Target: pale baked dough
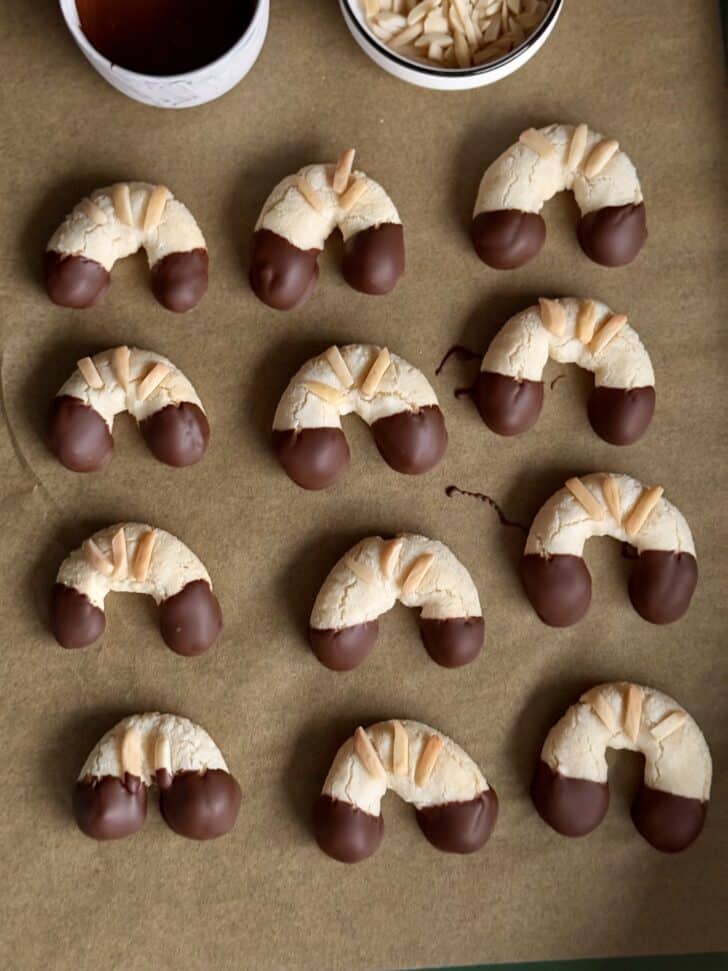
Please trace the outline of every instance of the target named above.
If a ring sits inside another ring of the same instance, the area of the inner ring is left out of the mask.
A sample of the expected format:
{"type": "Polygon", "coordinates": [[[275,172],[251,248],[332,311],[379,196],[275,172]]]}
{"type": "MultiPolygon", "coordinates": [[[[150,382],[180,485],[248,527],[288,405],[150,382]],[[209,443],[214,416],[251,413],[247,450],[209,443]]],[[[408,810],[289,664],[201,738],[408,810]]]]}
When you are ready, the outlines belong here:
{"type": "Polygon", "coordinates": [[[139,751],[142,759],[131,774],[139,775],[144,785],[149,786],[154,782],[157,769],[163,768],[168,770],[172,776],[185,771],[203,772],[217,769],[229,772],[227,765],[217,745],[203,728],[186,718],[177,715],[153,712],[129,716],[121,721],[103,736],[90,753],[78,776],[80,783],[89,778],[101,779],[109,775],[123,780],[125,775],[132,767],[123,764],[122,745],[131,732],[134,736],[135,755],[139,751]],[[160,738],[167,739],[166,764],[160,764],[160,738]]]}
{"type": "Polygon", "coordinates": [[[178,593],[190,582],[203,580],[212,588],[210,576],[199,558],[175,536],[161,529],[138,523],[120,523],[98,531],[64,560],[59,569],[56,582],[72,588],[85,595],[93,605],[103,610],[104,599],[109,591],[148,594],[159,604],[178,593]],[[127,568],[116,575],[107,575],[99,571],[91,562],[88,555],[89,540],[109,563],[114,563],[112,540],[122,529],[126,546],[127,568]],[[147,574],[144,580],[136,579],[133,571],[139,543],[149,532],[155,535],[147,574]]]}
{"type": "Polygon", "coordinates": [[[595,176],[589,178],[585,173],[585,164],[595,147],[606,140],[602,135],[587,128],[584,149],[573,165],[568,162],[569,150],[575,130],[573,125],[552,124],[536,130],[550,145],[553,152],[545,157],[523,141],[517,141],[491,164],[482,177],[473,212],[474,217],[483,212],[510,210],[539,214],[545,202],[562,190],[571,189],[582,215],[604,208],[642,203],[643,195],[634,165],[626,154],[618,149],[595,176]]]}
{"type": "Polygon", "coordinates": [[[541,758],[551,770],[563,776],[603,783],[608,780],[607,749],[625,749],[642,753],[645,758],[644,782],[649,788],[705,802],[709,799],[712,773],[711,756],[702,732],[694,720],[674,699],[653,688],[620,682],[599,685],[586,692],[551,729],[542,748],[541,758]],[[639,716],[630,735],[625,732],[625,717],[630,689],[639,716]]]}
{"type": "Polygon", "coordinates": [[[489,788],[486,779],[473,759],[450,738],[420,722],[403,720],[398,723],[406,735],[407,769],[400,774],[393,770],[393,745],[396,720],[388,720],[370,726],[365,731],[383,771],[375,776],[370,772],[356,752],[355,735],[348,739],[339,749],[324,783],[322,794],[355,807],[371,815],[379,816],[382,798],[389,789],[418,809],[450,803],[470,801],[489,788]],[[425,784],[417,784],[418,767],[424,749],[431,738],[438,739],[441,747],[425,784]]]}
{"type": "Polygon", "coordinates": [[[145,182],[128,182],[95,190],[87,199],[80,201],[64,220],[48,242],[47,249],[65,256],[78,256],[97,262],[110,272],[116,260],[132,255],[141,248],[145,249],[150,267],[172,253],[180,253],[206,248],[205,240],[194,218],[186,207],[170,193],[166,198],[157,223],[151,228],[145,229],[145,218],[152,193],[162,188],[145,182]],[[131,219],[129,225],[120,218],[114,203],[114,196],[127,185],[131,219]]]}
{"type": "Polygon", "coordinates": [[[351,172],[351,184],[362,181],[365,187],[361,197],[347,210],[341,205],[343,196],[334,191],[333,180],[336,164],[313,164],[301,168],[296,174],[286,177],[273,189],[263,206],[254,230],[268,230],[285,239],[300,250],[322,250],[329,235],[338,227],[344,240],[363,230],[385,224],[402,224],[398,212],[392,201],[380,185],[360,171],[351,172]],[[320,211],[313,207],[298,188],[298,179],[304,179],[320,201],[320,211]]]}
{"type": "Polygon", "coordinates": [[[362,385],[383,349],[377,345],[353,344],[331,348],[306,362],[294,375],[279,401],[273,420],[273,430],[316,428],[341,428],[341,417],[354,412],[370,426],[376,421],[402,412],[414,412],[428,406],[435,406],[439,403],[436,394],[422,372],[394,353],[388,352],[389,363],[372,395],[362,394],[362,385]],[[351,383],[342,379],[331,364],[330,356],[332,352],[339,353],[351,377],[351,383]],[[326,397],[327,388],[332,396],[326,397]]]}
{"type": "Polygon", "coordinates": [[[585,301],[571,296],[548,301],[562,310],[563,333],[557,334],[545,326],[540,304],[530,307],[511,317],[492,340],[482,361],[481,370],[505,375],[518,380],[541,381],[544,368],[549,358],[561,364],[573,363],[595,374],[595,386],[629,389],[655,386],[655,376],[650,358],[637,332],[626,322],[602,348],[589,349],[591,341],[614,315],[607,305],[597,300],[585,301]],[[582,311],[589,313],[593,327],[592,339],[585,341],[577,338],[577,321],[582,311]]]}
{"type": "Polygon", "coordinates": [[[118,347],[98,353],[90,359],[103,384],[102,388],[92,387],[77,367],[58,392],[57,397],[67,395],[80,400],[102,416],[111,432],[114,416],[126,410],[139,422],[167,406],[188,403],[195,404],[204,413],[203,405],[193,386],[181,371],[168,359],[151,351],[134,348],[118,347]],[[146,397],[140,397],[140,385],[157,363],[169,371],[146,397]],[[126,389],[119,379],[119,369],[116,357],[121,352],[128,352],[128,381],[126,389]]]}
{"type": "Polygon", "coordinates": [[[525,554],[537,554],[543,557],[566,554],[582,557],[585,541],[594,536],[607,536],[631,544],[640,552],[651,550],[695,554],[695,547],[689,526],[679,510],[663,497],[659,498],[637,533],[629,533],[627,527],[630,513],[646,489],[637,479],[621,474],[593,473],[579,477],[581,482],[601,508],[603,519],[594,518],[566,487],[561,488],[546,501],[534,518],[526,543],[525,554]],[[616,519],[607,505],[604,490],[604,482],[609,477],[614,481],[619,495],[620,517],[616,519]]]}
{"type": "Polygon", "coordinates": [[[319,630],[340,629],[372,621],[393,607],[398,600],[406,606],[421,608],[421,618],[440,620],[481,617],[482,612],[477,589],[468,571],[447,547],[440,542],[412,534],[402,534],[394,540],[371,537],[362,540],[340,559],[330,572],[317,595],[310,618],[311,627],[319,630]],[[432,558],[426,572],[413,590],[407,591],[407,576],[421,557],[432,558]]]}

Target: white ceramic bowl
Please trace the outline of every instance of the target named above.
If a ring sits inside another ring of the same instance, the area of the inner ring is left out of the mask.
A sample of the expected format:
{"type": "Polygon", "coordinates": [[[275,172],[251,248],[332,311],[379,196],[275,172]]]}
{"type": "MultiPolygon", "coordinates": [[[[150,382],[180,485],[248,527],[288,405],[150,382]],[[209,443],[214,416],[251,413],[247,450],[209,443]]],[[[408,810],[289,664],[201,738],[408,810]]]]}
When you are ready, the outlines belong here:
{"type": "Polygon", "coordinates": [[[176,75],[161,76],[141,74],[115,65],[91,44],[81,29],[75,0],[60,0],[61,11],[74,40],[90,63],[110,84],[129,97],[145,104],[166,108],[186,108],[206,103],[223,95],[235,86],[251,69],[262,49],[268,26],[270,0],[258,0],[254,15],[244,34],[229,50],[216,60],[199,69],[176,75]]]}
{"type": "Polygon", "coordinates": [[[345,21],[356,43],[378,66],[395,77],[421,87],[440,90],[462,90],[476,88],[493,83],[511,74],[533,57],[546,41],[554,28],[563,7],[563,0],[554,0],[546,15],[530,36],[516,49],[483,65],[467,68],[449,68],[436,66],[417,61],[389,48],[386,44],[378,39],[368,26],[362,0],[338,0],[345,21]]]}

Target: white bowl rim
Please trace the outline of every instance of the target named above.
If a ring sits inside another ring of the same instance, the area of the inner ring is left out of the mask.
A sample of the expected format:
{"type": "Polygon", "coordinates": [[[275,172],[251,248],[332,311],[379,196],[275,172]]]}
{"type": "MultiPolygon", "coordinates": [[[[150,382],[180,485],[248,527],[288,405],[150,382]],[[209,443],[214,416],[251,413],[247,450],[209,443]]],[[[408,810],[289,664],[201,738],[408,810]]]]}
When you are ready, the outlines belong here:
{"type": "Polygon", "coordinates": [[[540,38],[549,31],[558,16],[565,0],[553,0],[547,13],[534,32],[525,39],[518,47],[498,58],[479,65],[466,68],[442,68],[428,65],[401,55],[387,46],[371,31],[365,28],[352,8],[362,0],[340,0],[340,4],[346,8],[353,26],[367,42],[371,44],[382,56],[404,68],[426,76],[445,78],[465,78],[483,75],[510,64],[524,53],[540,38]]]}
{"type": "Polygon", "coordinates": [[[260,11],[269,5],[269,0],[255,0],[255,7],[250,22],[243,33],[235,43],[218,57],[207,64],[187,72],[176,74],[148,74],[131,70],[113,62],[98,50],[86,36],[80,25],[76,0],[59,0],[59,4],[64,21],[80,48],[89,59],[98,58],[112,71],[121,78],[136,78],[152,84],[167,83],[171,80],[187,80],[194,81],[222,62],[232,57],[247,44],[254,29],[260,11]]]}

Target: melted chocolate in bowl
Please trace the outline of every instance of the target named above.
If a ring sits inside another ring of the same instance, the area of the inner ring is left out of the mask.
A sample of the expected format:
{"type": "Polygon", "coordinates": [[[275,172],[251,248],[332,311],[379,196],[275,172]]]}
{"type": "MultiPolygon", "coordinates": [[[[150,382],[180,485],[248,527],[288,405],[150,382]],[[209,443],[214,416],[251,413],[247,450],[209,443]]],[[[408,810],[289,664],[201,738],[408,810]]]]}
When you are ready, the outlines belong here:
{"type": "Polygon", "coordinates": [[[75,0],[81,28],[91,44],[114,64],[138,73],[160,76],[183,74],[206,66],[227,52],[242,36],[252,20],[257,0],[217,0],[211,5],[208,0],[75,0]]]}

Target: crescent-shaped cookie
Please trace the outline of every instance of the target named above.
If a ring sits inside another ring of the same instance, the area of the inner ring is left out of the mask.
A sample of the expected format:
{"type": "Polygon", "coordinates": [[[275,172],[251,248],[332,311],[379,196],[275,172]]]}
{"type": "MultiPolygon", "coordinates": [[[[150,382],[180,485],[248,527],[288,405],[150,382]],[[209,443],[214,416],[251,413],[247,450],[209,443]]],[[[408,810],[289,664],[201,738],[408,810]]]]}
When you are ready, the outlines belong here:
{"type": "Polygon", "coordinates": [[[577,229],[580,245],[587,256],[596,262],[609,267],[626,265],[634,259],[647,238],[646,218],[642,192],[635,168],[616,140],[606,138],[582,124],[577,126],[554,124],[538,129],[528,129],[519,136],[519,140],[489,166],[482,178],[474,208],[471,235],[476,252],[483,262],[496,269],[509,269],[523,266],[539,252],[546,236],[546,225],[540,213],[545,202],[561,190],[571,190],[582,214],[577,229]]]}
{"type": "Polygon", "coordinates": [[[164,307],[175,312],[184,312],[195,307],[205,294],[208,284],[208,255],[204,237],[190,212],[165,186],[139,182],[122,182],[93,192],[76,205],[50,239],[45,255],[44,270],[46,289],[52,301],[62,306],[78,309],[94,306],[104,297],[110,285],[110,274],[115,262],[144,248],[149,262],[153,294],[164,307]]]}
{"type": "Polygon", "coordinates": [[[58,643],[65,648],[80,648],[91,644],[103,633],[105,626],[104,600],[109,591],[149,594],[160,607],[160,631],[165,642],[174,652],[187,656],[199,655],[212,646],[222,628],[222,614],[208,572],[197,556],[178,539],[166,531],[138,523],[121,523],[97,532],[64,560],[59,569],[51,598],[50,627],[58,643]]]}
{"type": "Polygon", "coordinates": [[[150,450],[160,461],[175,467],[189,466],[199,461],[206,451],[210,433],[209,424],[201,402],[192,384],[169,360],[151,351],[119,346],[80,360],[76,369],[58,392],[52,404],[48,434],[49,445],[61,463],[72,471],[84,473],[102,469],[113,456],[112,429],[115,415],[125,411],[134,417],[150,450]]]}
{"type": "Polygon", "coordinates": [[[673,852],[684,849],[695,840],[703,828],[710,794],[712,770],[710,753],[702,732],[690,715],[673,699],[653,688],[622,682],[596,686],[584,694],[551,729],[544,743],[531,787],[533,801],[541,817],[560,834],[573,837],[585,835],[597,827],[606,814],[609,802],[607,749],[625,749],[641,753],[645,760],[643,783],[632,806],[632,818],[641,835],[660,851],[673,852]]]}
{"type": "Polygon", "coordinates": [[[423,474],[436,466],[446,451],[448,438],[443,415],[434,391],[422,372],[389,350],[373,345],[353,344],[339,347],[335,346],[306,362],[293,377],[280,400],[273,421],[273,446],[280,463],[293,481],[307,489],[321,489],[332,485],[348,467],[350,456],[348,444],[341,426],[341,417],[354,412],[370,426],[380,454],[394,470],[404,474],[423,474]]]}
{"type": "Polygon", "coordinates": [[[404,271],[404,235],[400,217],[392,201],[381,186],[362,172],[352,170],[354,149],[343,152],[337,164],[313,164],[282,180],[269,195],[257,221],[251,244],[250,279],[252,289],[263,302],[276,309],[289,310],[302,304],[313,294],[318,277],[317,258],[330,234],[338,227],[344,240],[343,276],[351,287],[368,295],[386,294],[393,289],[404,271]]]}
{"type": "Polygon", "coordinates": [[[179,835],[198,840],[216,838],[229,832],[235,824],[241,800],[241,789],[230,772],[218,747],[204,729],[186,718],[171,714],[153,712],[126,717],[101,738],[89,755],[78,777],[73,796],[73,809],[76,822],[83,833],[97,840],[117,839],[131,835],[140,829],[146,817],[147,791],[153,785],[158,786],[160,810],[165,821],[179,835]]]}
{"type": "Polygon", "coordinates": [[[406,606],[420,609],[419,625],[422,640],[431,658],[444,667],[459,667],[476,658],[484,642],[484,623],[477,589],[467,569],[444,544],[419,535],[403,534],[389,541],[376,536],[361,540],[333,567],[317,595],[310,618],[309,639],[313,651],[321,663],[336,671],[350,670],[362,662],[374,646],[378,633],[378,618],[400,601],[406,606]]]}
{"type": "Polygon", "coordinates": [[[635,330],[628,325],[626,315],[615,314],[602,302],[568,297],[556,299],[541,298],[538,305],[530,307],[510,318],[492,340],[482,361],[480,373],[473,390],[473,398],[483,420],[496,433],[509,436],[523,433],[534,425],[541,411],[544,393],[542,377],[544,367],[549,358],[560,363],[574,363],[595,374],[595,386],[589,398],[588,415],[594,431],[608,443],[627,446],[641,438],[651,421],[655,406],[655,378],[650,358],[635,330]]]}
{"type": "Polygon", "coordinates": [[[471,853],[481,848],[489,837],[497,819],[498,799],[476,763],[450,738],[422,723],[406,720],[390,720],[375,724],[366,729],[360,728],[339,748],[314,809],[314,834],[320,848],[334,859],[348,863],[359,862],[376,852],[383,835],[381,801],[388,788],[415,807],[418,824],[428,841],[439,850],[456,853],[471,853]]]}
{"type": "Polygon", "coordinates": [[[608,536],[633,545],[638,552],[629,581],[629,595],[633,606],[644,619],[656,624],[667,624],[679,619],[687,610],[697,583],[698,571],[692,534],[684,517],[663,495],[662,486],[647,487],[635,479],[623,474],[595,473],[571,479],[547,500],[534,518],[520,564],[520,576],[526,592],[539,617],[547,624],[558,627],[571,626],[583,617],[591,602],[591,577],[583,556],[584,543],[593,536],[608,536]]]}

